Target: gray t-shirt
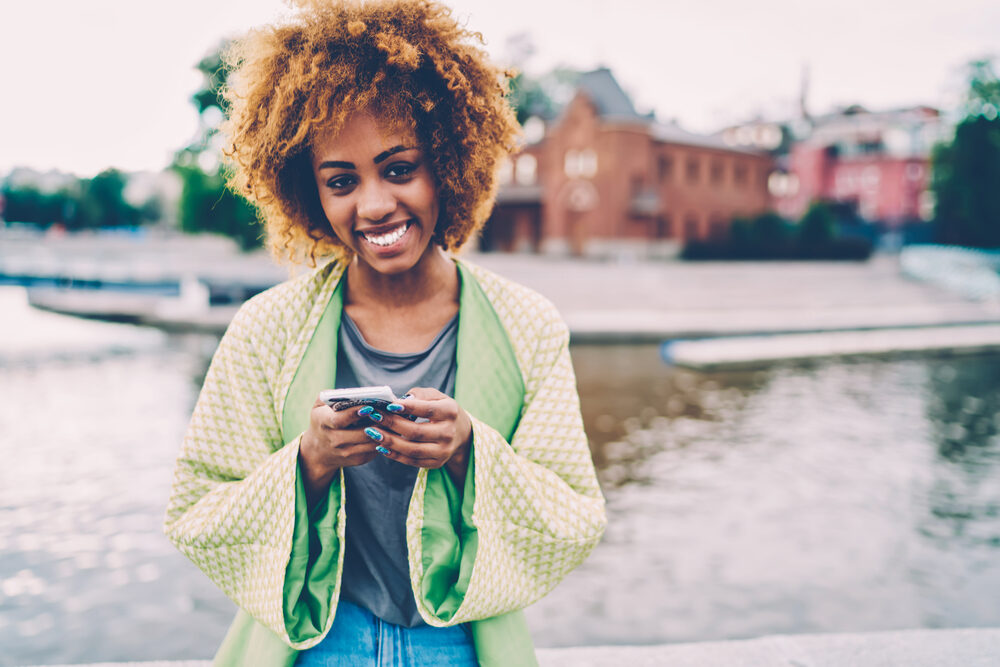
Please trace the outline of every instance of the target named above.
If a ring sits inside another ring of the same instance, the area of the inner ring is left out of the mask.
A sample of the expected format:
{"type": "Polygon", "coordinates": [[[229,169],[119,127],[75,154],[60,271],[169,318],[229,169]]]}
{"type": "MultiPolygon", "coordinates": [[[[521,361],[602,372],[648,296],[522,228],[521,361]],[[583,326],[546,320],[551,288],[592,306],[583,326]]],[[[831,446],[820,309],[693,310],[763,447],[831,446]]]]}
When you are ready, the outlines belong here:
{"type": "MultiPolygon", "coordinates": [[[[418,469],[378,456],[366,465],[345,468],[347,520],[341,596],[368,610],[382,620],[406,627],[424,626],[411,591],[405,531],[405,520],[418,469]]],[[[343,312],[339,336],[336,388],[379,385],[389,385],[398,397],[417,386],[435,388],[450,396],[454,396],[458,316],[448,323],[425,351],[411,354],[390,353],[371,347],[363,338],[355,323],[343,312]]]]}

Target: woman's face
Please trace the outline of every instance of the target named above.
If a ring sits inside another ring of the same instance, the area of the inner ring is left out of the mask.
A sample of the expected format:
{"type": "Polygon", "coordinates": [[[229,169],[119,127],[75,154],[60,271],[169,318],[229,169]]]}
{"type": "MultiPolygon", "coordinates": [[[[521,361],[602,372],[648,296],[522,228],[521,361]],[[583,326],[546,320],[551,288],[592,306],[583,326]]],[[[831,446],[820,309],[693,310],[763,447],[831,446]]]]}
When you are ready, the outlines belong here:
{"type": "Polygon", "coordinates": [[[368,113],[357,113],[350,117],[338,133],[320,133],[312,147],[312,165],[321,205],[335,235],[357,254],[358,259],[381,274],[398,274],[408,271],[433,250],[431,242],[439,212],[437,187],[429,164],[412,131],[384,126],[376,117],[368,113]]]}

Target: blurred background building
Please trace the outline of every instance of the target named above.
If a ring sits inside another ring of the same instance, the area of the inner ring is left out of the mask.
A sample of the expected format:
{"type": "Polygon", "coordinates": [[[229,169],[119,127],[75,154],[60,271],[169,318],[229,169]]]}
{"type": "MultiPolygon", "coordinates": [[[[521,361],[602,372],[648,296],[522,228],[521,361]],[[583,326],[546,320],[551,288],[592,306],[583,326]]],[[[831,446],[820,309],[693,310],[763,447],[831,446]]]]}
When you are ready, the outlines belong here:
{"type": "Polygon", "coordinates": [[[533,115],[525,121],[526,148],[504,167],[497,207],[484,232],[482,246],[484,250],[567,252],[575,255],[604,254],[643,245],[647,252],[658,247],[664,254],[674,254],[682,240],[724,237],[733,217],[751,217],[769,208],[768,178],[773,169],[773,158],[762,149],[727,144],[721,137],[690,133],[673,123],[658,122],[653,114],[639,114],[608,68],[580,73],[572,99],[552,119],[533,115]]]}

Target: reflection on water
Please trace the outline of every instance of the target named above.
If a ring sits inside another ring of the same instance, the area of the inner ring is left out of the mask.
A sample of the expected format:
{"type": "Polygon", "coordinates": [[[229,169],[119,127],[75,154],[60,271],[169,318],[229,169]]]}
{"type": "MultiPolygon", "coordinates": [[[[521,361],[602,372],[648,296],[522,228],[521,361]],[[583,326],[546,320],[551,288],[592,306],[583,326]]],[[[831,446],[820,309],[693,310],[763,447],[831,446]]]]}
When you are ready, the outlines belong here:
{"type": "Polygon", "coordinates": [[[856,631],[912,627],[1000,625],[1000,518],[1000,479],[993,467],[1000,450],[996,417],[1000,403],[1000,359],[827,363],[809,367],[776,367],[764,372],[703,374],[669,368],[659,363],[656,348],[579,348],[574,350],[582,397],[609,503],[610,531],[592,559],[528,613],[537,637],[553,644],[674,641],[756,636],[769,633],[856,631]]]}
{"type": "MultiPolygon", "coordinates": [[[[1000,477],[996,468],[1000,454],[1000,359],[828,363],[747,373],[699,373],[666,367],[654,346],[573,348],[587,427],[609,503],[610,528],[591,559],[527,614],[539,646],[716,639],[786,632],[875,630],[884,628],[1000,625],[1000,477]]],[[[0,647],[0,665],[208,657],[217,646],[233,614],[234,606],[162,538],[160,527],[176,450],[215,340],[192,337],[165,339],[157,348],[83,360],[50,359],[0,367],[0,647]]]]}

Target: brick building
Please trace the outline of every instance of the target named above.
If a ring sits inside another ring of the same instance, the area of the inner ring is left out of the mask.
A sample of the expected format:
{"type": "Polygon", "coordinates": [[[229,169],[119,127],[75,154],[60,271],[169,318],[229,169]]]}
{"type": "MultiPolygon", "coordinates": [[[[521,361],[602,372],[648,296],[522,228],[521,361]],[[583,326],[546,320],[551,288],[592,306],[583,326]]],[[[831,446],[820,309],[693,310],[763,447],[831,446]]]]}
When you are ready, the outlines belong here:
{"type": "MultiPolygon", "coordinates": [[[[933,213],[933,201],[930,194],[931,152],[934,144],[945,137],[947,127],[938,110],[924,106],[878,112],[868,111],[858,105],[828,115],[803,119],[788,152],[777,160],[781,168],[771,183],[776,211],[789,219],[798,219],[813,201],[822,200],[846,205],[867,221],[881,223],[892,230],[908,223],[930,220],[933,213]]],[[[722,135],[729,141],[734,141],[738,129],[732,128],[722,135]]]]}
{"type": "Polygon", "coordinates": [[[731,218],[762,213],[769,205],[767,185],[773,162],[765,152],[729,146],[721,138],[691,134],[672,124],[658,123],[652,115],[640,115],[607,68],[580,74],[575,94],[556,119],[546,123],[534,117],[525,124],[528,146],[506,166],[496,208],[481,239],[484,249],[541,251],[580,254],[601,254],[626,248],[650,251],[658,247],[668,252],[684,240],[724,235],[731,218]]]}

